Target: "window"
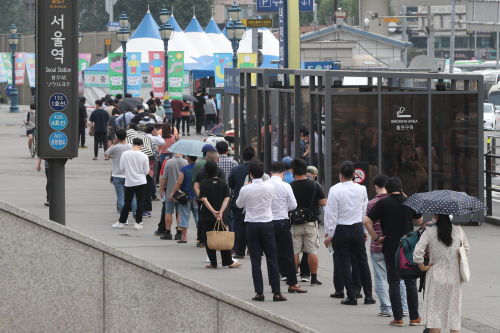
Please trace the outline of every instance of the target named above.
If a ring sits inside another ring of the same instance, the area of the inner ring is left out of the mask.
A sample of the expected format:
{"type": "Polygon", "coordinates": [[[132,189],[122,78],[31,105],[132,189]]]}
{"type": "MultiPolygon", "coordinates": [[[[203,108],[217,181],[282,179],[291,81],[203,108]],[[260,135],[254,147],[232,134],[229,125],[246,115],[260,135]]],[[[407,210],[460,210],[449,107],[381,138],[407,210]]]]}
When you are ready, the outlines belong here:
{"type": "MultiPolygon", "coordinates": [[[[253,5],[239,5],[240,9],[241,9],[240,16],[240,20],[242,19],[246,19],[250,18],[253,14],[253,5]]],[[[231,6],[227,5],[225,6],[226,18],[228,21],[230,18],[228,10],[229,8],[230,10],[231,6]]]]}
{"type": "Polygon", "coordinates": [[[455,48],[466,49],[470,48],[469,47],[469,37],[455,37],[455,48]]]}

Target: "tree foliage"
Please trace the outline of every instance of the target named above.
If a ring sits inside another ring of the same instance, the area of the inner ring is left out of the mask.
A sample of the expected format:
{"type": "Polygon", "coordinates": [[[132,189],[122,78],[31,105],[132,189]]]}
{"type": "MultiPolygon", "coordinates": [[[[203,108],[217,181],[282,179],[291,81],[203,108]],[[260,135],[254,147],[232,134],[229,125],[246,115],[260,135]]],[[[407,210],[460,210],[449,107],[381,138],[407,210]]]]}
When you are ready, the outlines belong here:
{"type": "Polygon", "coordinates": [[[34,33],[33,24],[28,20],[26,10],[24,3],[17,1],[8,1],[2,4],[0,22],[0,33],[5,33],[10,34],[9,28],[13,22],[18,28],[18,33],[34,33]]]}
{"type": "MultiPolygon", "coordinates": [[[[358,25],[359,13],[359,0],[339,0],[338,5],[342,10],[347,12],[347,17],[345,21],[348,24],[350,24],[350,18],[353,18],[354,25],[358,25]]],[[[324,25],[327,17],[331,17],[334,23],[334,14],[336,10],[334,0],[323,0],[319,6],[318,13],[318,19],[319,25],[324,25]]]]}
{"type": "Polygon", "coordinates": [[[81,25],[81,31],[102,31],[107,30],[107,23],[109,18],[109,14],[105,10],[105,5],[103,0],[79,0],[80,21],[81,25]]]}

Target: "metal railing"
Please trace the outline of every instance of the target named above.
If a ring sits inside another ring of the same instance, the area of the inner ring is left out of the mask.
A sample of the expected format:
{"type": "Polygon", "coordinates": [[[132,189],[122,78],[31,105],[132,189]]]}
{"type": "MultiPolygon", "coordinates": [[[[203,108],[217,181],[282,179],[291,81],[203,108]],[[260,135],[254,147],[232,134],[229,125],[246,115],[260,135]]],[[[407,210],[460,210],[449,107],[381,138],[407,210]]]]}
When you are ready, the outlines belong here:
{"type": "Polygon", "coordinates": [[[492,192],[500,192],[500,189],[492,187],[492,176],[500,176],[500,172],[497,172],[496,167],[498,165],[500,165],[500,163],[497,163],[496,159],[500,159],[500,155],[497,152],[497,148],[500,148],[500,146],[497,146],[497,139],[500,139],[500,135],[487,135],[487,153],[484,155],[486,160],[485,163],[486,185],[485,187],[486,193],[487,216],[493,216],[492,208],[492,204],[493,200],[492,192]]]}

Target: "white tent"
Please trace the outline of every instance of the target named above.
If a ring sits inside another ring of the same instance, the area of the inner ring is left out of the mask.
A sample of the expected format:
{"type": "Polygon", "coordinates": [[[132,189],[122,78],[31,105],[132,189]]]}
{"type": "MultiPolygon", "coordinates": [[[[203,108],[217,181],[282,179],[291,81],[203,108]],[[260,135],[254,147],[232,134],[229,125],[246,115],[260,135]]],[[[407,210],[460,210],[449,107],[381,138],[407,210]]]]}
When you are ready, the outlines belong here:
{"type": "Polygon", "coordinates": [[[190,42],[191,44],[196,45],[197,50],[198,50],[202,53],[201,56],[195,58],[199,63],[203,65],[213,60],[213,53],[223,52],[219,45],[215,45],[210,39],[208,35],[204,32],[201,26],[197,20],[195,16],[194,16],[184,32],[183,39],[190,42]]]}
{"type": "Polygon", "coordinates": [[[213,18],[212,18],[206,28],[205,33],[212,43],[218,47],[219,51],[217,52],[224,53],[232,53],[231,42],[227,38],[221,31],[215,22],[213,18]]]}

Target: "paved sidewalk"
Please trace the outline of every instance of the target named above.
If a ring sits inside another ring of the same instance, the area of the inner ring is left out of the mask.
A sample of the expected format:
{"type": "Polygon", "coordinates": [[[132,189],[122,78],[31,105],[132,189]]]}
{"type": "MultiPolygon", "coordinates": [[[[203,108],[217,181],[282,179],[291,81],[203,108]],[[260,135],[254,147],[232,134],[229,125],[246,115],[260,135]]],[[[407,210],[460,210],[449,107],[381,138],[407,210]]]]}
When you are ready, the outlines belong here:
{"type": "MultiPolygon", "coordinates": [[[[144,220],[144,230],[134,231],[130,225],[120,231],[110,227],[118,218],[114,188],[109,182],[112,161],[104,161],[101,148],[98,161],[92,161],[93,149],[79,150],[80,157],[69,161],[66,166],[66,199],[67,227],[75,230],[136,256],[249,302],[254,293],[251,275],[251,267],[249,258],[241,260],[243,266],[236,269],[220,268],[213,271],[205,268],[206,251],[195,247],[195,226],[192,220],[188,234],[188,244],[178,244],[174,241],[164,241],[152,235],[159,221],[161,202],[153,202],[153,218],[144,220]]],[[[318,277],[324,286],[312,287],[304,283],[303,287],[310,291],[306,294],[286,294],[286,285],[282,282],[282,290],[289,301],[278,303],[272,303],[270,289],[266,286],[266,302],[253,304],[321,332],[387,332],[401,330],[388,325],[390,318],[378,317],[379,304],[369,306],[361,304],[356,307],[340,306],[340,300],[330,298],[329,294],[333,292],[332,277],[333,265],[331,256],[324,247],[318,251],[320,265],[318,277]]],[[[500,286],[498,282],[500,254],[498,243],[500,239],[500,227],[485,224],[481,227],[464,227],[471,246],[470,262],[473,282],[463,285],[462,313],[464,332],[500,332],[500,326],[497,319],[500,310],[500,286]]],[[[43,206],[45,195],[45,177],[43,170],[38,174],[35,169],[38,160],[29,157],[27,151],[27,139],[21,126],[23,113],[9,115],[3,105],[0,111],[0,156],[0,199],[48,219],[48,208],[43,206]]],[[[422,328],[406,326],[403,330],[407,332],[422,332],[422,328]]],[[[87,147],[93,147],[93,138],[87,137],[87,147]]],[[[203,140],[204,137],[194,135],[189,138],[203,140]]],[[[267,276],[265,263],[262,275],[267,276]]],[[[137,283],[125,279],[123,283],[137,283]]]]}

